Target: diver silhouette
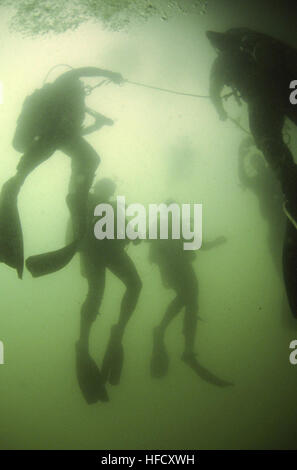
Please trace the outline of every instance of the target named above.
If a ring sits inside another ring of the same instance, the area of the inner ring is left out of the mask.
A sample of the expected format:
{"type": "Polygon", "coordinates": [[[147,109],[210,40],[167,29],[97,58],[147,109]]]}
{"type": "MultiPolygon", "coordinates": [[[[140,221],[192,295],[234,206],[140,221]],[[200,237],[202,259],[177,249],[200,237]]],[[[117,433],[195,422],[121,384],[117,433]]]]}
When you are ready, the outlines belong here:
{"type": "Polygon", "coordinates": [[[100,160],[96,152],[83,136],[105,125],[109,125],[113,122],[85,106],[85,92],[80,77],[102,76],[116,83],[120,84],[123,80],[120,74],[93,67],[83,67],[65,72],[61,75],[51,84],[47,84],[26,98],[17,125],[13,141],[13,145],[16,150],[23,153],[15,176],[11,178],[3,185],[0,201],[0,261],[16,269],[19,277],[22,278],[24,260],[22,231],[17,206],[17,198],[20,190],[28,175],[39,165],[51,157],[56,150],[61,150],[71,158],[72,173],[67,203],[71,214],[74,227],[74,241],[68,246],[58,251],[29,258],[27,262],[27,267],[34,277],[56,271],[65,265],[71,258],[75,252],[85,230],[85,214],[87,196],[100,160]],[[84,129],[83,124],[86,112],[95,118],[95,123],[84,129]]]}
{"type": "MultiPolygon", "coordinates": [[[[297,126],[297,108],[291,105],[289,98],[289,85],[297,75],[297,51],[293,48],[272,37],[244,28],[235,28],[223,33],[210,31],[206,33],[208,38],[217,51],[218,56],[213,65],[210,77],[210,97],[221,119],[226,120],[227,114],[222,103],[221,92],[225,84],[232,89],[239,104],[241,98],[248,104],[249,122],[251,132],[257,147],[263,154],[268,164],[275,174],[280,183],[282,192],[284,196],[284,212],[293,226],[297,229],[297,168],[292,154],[283,137],[283,130],[285,118],[289,118],[297,126]]],[[[286,287],[291,307],[295,306],[292,310],[292,314],[297,317],[297,290],[292,288],[296,277],[297,265],[293,266],[293,261],[288,262],[288,257],[284,255],[283,260],[283,267],[286,287]],[[291,274],[292,280],[288,280],[291,274]]],[[[290,235],[290,243],[285,240],[286,254],[296,237],[290,235]]],[[[288,237],[292,232],[291,228],[286,232],[288,237]]]]}
{"type": "Polygon", "coordinates": [[[124,351],[122,341],[126,326],[136,306],[141,291],[142,283],[132,260],[126,252],[128,239],[109,239],[97,240],[94,235],[94,209],[97,204],[108,203],[114,208],[114,213],[117,214],[117,204],[111,200],[117,186],[112,180],[105,178],[94,183],[93,191],[89,193],[88,202],[88,220],[86,233],[80,246],[81,273],[88,281],[88,292],[81,309],[80,337],[76,347],[76,364],[78,381],[84,397],[89,404],[99,401],[108,401],[108,396],[105,384],[117,385],[120,381],[124,357],[124,351]],[[105,288],[105,277],[107,269],[123,282],[126,288],[126,292],[122,298],[118,323],[112,326],[109,340],[103,361],[101,371],[89,354],[89,338],[92,325],[98,315],[105,288]]]}
{"type": "MultiPolygon", "coordinates": [[[[169,356],[165,344],[165,334],[169,325],[176,316],[184,309],[183,333],[184,337],[184,351],[182,355],[182,360],[202,379],[214,385],[221,387],[233,385],[231,383],[221,379],[200,364],[196,357],[195,350],[195,345],[198,315],[198,283],[196,274],[192,263],[195,259],[196,254],[192,251],[183,251],[183,239],[173,239],[170,234],[168,239],[150,240],[149,257],[150,262],[157,265],[161,275],[162,282],[165,288],[172,289],[175,293],[175,297],[170,303],[159,325],[154,328],[153,335],[153,350],[151,360],[151,376],[155,378],[160,378],[166,376],[169,366],[169,356]]],[[[201,249],[207,250],[220,245],[225,242],[225,237],[220,237],[211,242],[204,242],[201,249]]]]}
{"type": "Polygon", "coordinates": [[[282,190],[285,197],[287,210],[296,222],[297,218],[297,168],[292,153],[284,141],[282,133],[285,117],[290,119],[297,125],[297,110],[289,103],[289,85],[297,72],[297,51],[289,46],[273,38],[244,28],[235,28],[225,33],[207,32],[207,37],[218,52],[218,56],[213,65],[210,77],[210,97],[221,119],[224,120],[228,117],[222,103],[221,92],[225,85],[230,86],[233,90],[238,102],[242,99],[248,103],[249,121],[251,132],[257,146],[262,152],[266,160],[275,173],[281,184],[282,190]]]}

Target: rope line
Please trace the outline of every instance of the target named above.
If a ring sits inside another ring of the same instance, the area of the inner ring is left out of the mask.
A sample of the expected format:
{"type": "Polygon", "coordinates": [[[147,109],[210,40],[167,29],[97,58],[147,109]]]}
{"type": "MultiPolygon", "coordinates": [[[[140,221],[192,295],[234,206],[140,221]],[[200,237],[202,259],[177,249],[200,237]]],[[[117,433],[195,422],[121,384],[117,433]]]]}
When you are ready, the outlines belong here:
{"type": "MultiPolygon", "coordinates": [[[[178,95],[191,97],[198,98],[210,99],[210,95],[202,95],[190,93],[187,93],[169,89],[159,87],[129,80],[125,80],[124,83],[126,83],[134,85],[168,93],[178,95]]],[[[86,87],[86,93],[87,95],[91,94],[94,89],[98,88],[104,84],[110,83],[110,80],[104,80],[99,83],[93,87],[89,86],[86,87]]],[[[241,130],[247,134],[251,135],[249,131],[239,124],[237,120],[229,116],[228,115],[228,119],[232,122],[241,130]]],[[[230,96],[235,96],[236,101],[240,100],[240,96],[237,95],[234,90],[233,91],[222,96],[222,99],[227,100],[230,96]]]]}
{"type": "Polygon", "coordinates": [[[204,98],[208,99],[211,98],[207,95],[201,95],[189,93],[181,92],[174,90],[172,90],[155,86],[144,84],[139,82],[129,81],[131,80],[127,80],[124,82],[134,85],[156,90],[173,94],[198,98],[204,98]]]}
{"type": "MultiPolygon", "coordinates": [[[[182,92],[175,90],[168,89],[142,83],[129,80],[125,80],[124,83],[126,83],[155,90],[165,92],[172,94],[197,98],[211,99],[209,95],[203,95],[191,93],[182,92]]],[[[88,94],[89,94],[95,89],[99,87],[104,83],[110,83],[109,79],[104,81],[92,87],[88,87],[88,94]]],[[[229,93],[222,96],[225,100],[234,95],[233,91],[229,93]]]]}

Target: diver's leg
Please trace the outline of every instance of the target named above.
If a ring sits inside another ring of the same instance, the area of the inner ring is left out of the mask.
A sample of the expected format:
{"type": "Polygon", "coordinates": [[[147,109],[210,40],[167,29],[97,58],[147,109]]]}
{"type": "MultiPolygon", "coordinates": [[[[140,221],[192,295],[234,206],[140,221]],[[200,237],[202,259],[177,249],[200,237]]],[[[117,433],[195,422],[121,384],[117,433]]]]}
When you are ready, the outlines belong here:
{"type": "Polygon", "coordinates": [[[107,266],[110,271],[124,283],[126,290],[121,303],[120,312],[118,323],[112,326],[110,338],[104,358],[103,362],[102,371],[105,380],[109,380],[109,384],[116,385],[119,383],[124,359],[124,353],[122,343],[123,335],[127,324],[136,306],[142,287],[142,283],[135,266],[133,262],[124,249],[119,250],[115,249],[111,254],[107,262],[107,266]]]}
{"type": "Polygon", "coordinates": [[[163,341],[164,339],[167,328],[172,321],[177,315],[181,310],[184,305],[184,301],[178,294],[170,303],[165,313],[165,314],[160,323],[155,329],[158,333],[159,338],[163,341]]]}
{"type": "Polygon", "coordinates": [[[99,156],[90,144],[80,136],[77,136],[70,141],[60,149],[72,159],[72,173],[70,181],[69,190],[67,201],[72,218],[75,238],[80,239],[84,234],[86,226],[86,207],[88,194],[94,178],[96,170],[100,162],[99,156]]]}
{"type": "Polygon", "coordinates": [[[79,244],[83,237],[86,229],[87,217],[87,203],[88,193],[94,177],[99,160],[98,156],[92,147],[79,135],[58,147],[72,158],[72,175],[70,183],[70,191],[67,197],[67,202],[70,210],[73,226],[74,240],[66,246],[58,250],[29,257],[26,261],[27,268],[35,278],[37,277],[55,272],[65,267],[71,260],[77,251],[79,244]]]}
{"type": "Polygon", "coordinates": [[[198,317],[197,314],[197,307],[192,304],[186,306],[185,311],[184,319],[183,332],[185,340],[185,344],[184,353],[186,355],[190,354],[195,354],[194,350],[195,348],[195,343],[197,328],[198,317]]]}
{"type": "Polygon", "coordinates": [[[100,266],[88,267],[86,261],[87,270],[86,274],[88,285],[88,292],[85,300],[81,308],[80,333],[80,338],[79,340],[81,345],[89,351],[89,340],[90,332],[93,322],[96,320],[102,300],[105,286],[105,271],[104,267],[100,266]]]}
{"type": "Polygon", "coordinates": [[[154,328],[153,333],[153,348],[150,365],[151,376],[154,378],[159,378],[163,377],[167,374],[169,366],[169,358],[167,350],[165,344],[165,333],[169,325],[181,310],[184,305],[183,299],[178,295],[171,301],[159,325],[154,328]]]}
{"type": "Polygon", "coordinates": [[[220,387],[223,387],[233,385],[229,382],[221,379],[199,363],[196,357],[195,349],[195,345],[198,317],[198,284],[196,275],[192,265],[190,263],[184,273],[184,284],[180,286],[180,295],[183,299],[186,305],[185,312],[183,330],[184,338],[185,342],[184,351],[182,355],[182,359],[196,374],[200,378],[207,382],[220,387]]]}
{"type": "Polygon", "coordinates": [[[76,345],[76,370],[78,383],[84,397],[88,404],[96,403],[98,401],[108,401],[108,396],[105,387],[103,378],[100,370],[95,362],[89,354],[89,338],[92,325],[98,315],[98,311],[102,300],[105,282],[105,269],[99,266],[97,267],[90,262],[86,262],[86,275],[88,282],[88,291],[86,299],[81,308],[80,337],[76,345]]]}
{"type": "Polygon", "coordinates": [[[0,261],[3,262],[17,270],[19,278],[22,278],[23,267],[24,263],[23,244],[23,240],[21,224],[18,211],[17,202],[17,198],[20,190],[27,176],[41,163],[50,157],[55,150],[45,141],[37,141],[31,147],[29,151],[24,154],[17,168],[16,174],[3,185],[0,198],[0,261]]]}
{"type": "Polygon", "coordinates": [[[122,281],[126,288],[126,290],[121,303],[119,319],[117,325],[118,332],[122,339],[122,337],[126,326],[136,306],[142,287],[142,283],[133,261],[129,256],[124,249],[119,250],[115,250],[112,256],[107,262],[107,267],[116,277],[122,281]]]}
{"type": "Polygon", "coordinates": [[[29,149],[21,158],[17,168],[16,174],[6,182],[3,186],[2,192],[5,191],[9,191],[11,196],[17,196],[20,189],[28,175],[38,166],[49,158],[55,151],[55,148],[48,140],[42,139],[33,143],[29,149]]]}

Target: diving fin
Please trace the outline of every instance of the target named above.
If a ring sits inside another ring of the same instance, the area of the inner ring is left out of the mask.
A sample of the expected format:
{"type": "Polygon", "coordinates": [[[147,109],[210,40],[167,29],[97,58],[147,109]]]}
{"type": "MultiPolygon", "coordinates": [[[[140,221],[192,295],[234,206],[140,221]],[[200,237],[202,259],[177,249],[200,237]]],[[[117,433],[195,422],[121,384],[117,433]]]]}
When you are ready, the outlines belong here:
{"type": "Polygon", "coordinates": [[[228,381],[221,379],[215,375],[210,371],[204,367],[205,366],[200,365],[195,356],[195,354],[183,354],[182,356],[182,360],[198,375],[201,379],[213,385],[220,387],[224,387],[233,386],[234,384],[228,381]]]}
{"type": "Polygon", "coordinates": [[[23,237],[20,219],[17,204],[17,194],[15,189],[13,180],[10,180],[3,186],[0,199],[0,261],[17,270],[18,278],[22,279],[24,263],[24,258],[23,237]]]}
{"type": "Polygon", "coordinates": [[[79,341],[76,345],[76,372],[79,386],[82,393],[85,399],[88,404],[93,404],[99,401],[105,402],[109,401],[109,399],[100,370],[95,362],[88,353],[87,349],[80,345],[79,341]]]}
{"type": "Polygon", "coordinates": [[[168,354],[166,350],[163,338],[161,337],[157,326],[153,333],[153,349],[150,366],[150,372],[152,378],[161,378],[167,375],[169,366],[169,359],[168,354]]]}
{"type": "Polygon", "coordinates": [[[102,375],[105,384],[107,382],[111,385],[118,385],[120,381],[121,375],[124,359],[124,352],[122,344],[119,338],[116,324],[111,329],[111,333],[109,341],[104,357],[102,365],[102,375]]]}
{"type": "Polygon", "coordinates": [[[29,257],[26,261],[26,266],[28,270],[29,270],[33,277],[38,277],[58,271],[65,267],[71,260],[77,251],[78,243],[79,243],[77,239],[70,244],[58,250],[37,255],[29,257]]]}

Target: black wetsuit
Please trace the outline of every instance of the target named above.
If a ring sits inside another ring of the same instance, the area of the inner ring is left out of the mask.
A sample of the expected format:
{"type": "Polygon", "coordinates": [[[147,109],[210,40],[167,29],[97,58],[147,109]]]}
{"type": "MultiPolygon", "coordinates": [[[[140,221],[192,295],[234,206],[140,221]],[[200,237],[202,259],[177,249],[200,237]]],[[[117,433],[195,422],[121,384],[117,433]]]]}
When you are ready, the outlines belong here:
{"type": "Polygon", "coordinates": [[[282,131],[286,115],[297,122],[297,110],[293,110],[289,102],[289,84],[284,79],[280,81],[279,76],[270,75],[267,70],[259,67],[249,54],[235,50],[221,52],[213,64],[210,81],[210,96],[220,115],[224,114],[221,96],[221,91],[225,85],[233,87],[248,104],[250,128],[257,147],[263,152],[264,156],[271,168],[275,171],[282,186],[286,199],[294,205],[297,200],[296,186],[297,178],[297,172],[293,156],[283,139],[282,131]]]}

